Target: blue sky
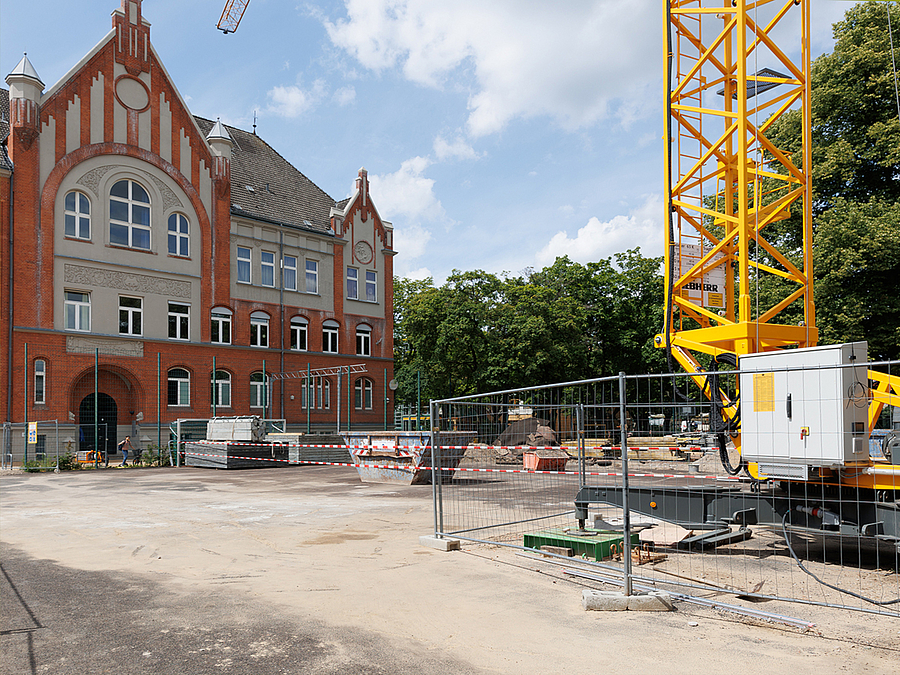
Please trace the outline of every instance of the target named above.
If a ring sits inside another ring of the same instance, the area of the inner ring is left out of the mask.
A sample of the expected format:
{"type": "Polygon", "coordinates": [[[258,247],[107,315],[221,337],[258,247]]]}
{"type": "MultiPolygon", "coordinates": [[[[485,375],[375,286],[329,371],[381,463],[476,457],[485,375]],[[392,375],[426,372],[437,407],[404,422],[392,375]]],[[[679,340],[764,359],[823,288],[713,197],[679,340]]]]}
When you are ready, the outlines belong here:
{"type": "MultiPolygon", "coordinates": [[[[335,199],[349,195],[359,167],[368,169],[375,205],[395,225],[396,274],[442,281],[454,269],[517,273],[529,267],[542,268],[563,253],[583,263],[639,246],[645,255],[662,255],[663,113],[662,0],[577,0],[351,0],[310,3],[252,0],[237,33],[225,35],[215,29],[225,0],[143,0],[143,16],[151,22],[151,41],[193,113],[250,130],[256,113],[258,134],[335,199]]],[[[0,69],[5,77],[26,52],[48,89],[108,32],[117,0],[78,2],[58,0],[1,0],[0,5],[0,69]]],[[[812,5],[813,56],[832,50],[832,26],[853,3],[822,0],[812,5]]]]}

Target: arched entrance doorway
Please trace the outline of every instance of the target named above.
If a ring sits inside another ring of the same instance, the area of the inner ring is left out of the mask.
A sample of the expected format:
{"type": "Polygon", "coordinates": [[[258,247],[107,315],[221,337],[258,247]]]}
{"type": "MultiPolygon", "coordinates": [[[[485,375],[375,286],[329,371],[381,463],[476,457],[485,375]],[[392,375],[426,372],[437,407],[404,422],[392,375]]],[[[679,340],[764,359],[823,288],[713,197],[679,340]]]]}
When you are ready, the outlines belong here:
{"type": "Polygon", "coordinates": [[[95,440],[95,395],[91,393],[84,397],[79,406],[79,449],[84,450],[92,450],[96,448],[106,451],[108,457],[116,452],[118,410],[115,400],[104,392],[97,392],[97,436],[95,440]]]}

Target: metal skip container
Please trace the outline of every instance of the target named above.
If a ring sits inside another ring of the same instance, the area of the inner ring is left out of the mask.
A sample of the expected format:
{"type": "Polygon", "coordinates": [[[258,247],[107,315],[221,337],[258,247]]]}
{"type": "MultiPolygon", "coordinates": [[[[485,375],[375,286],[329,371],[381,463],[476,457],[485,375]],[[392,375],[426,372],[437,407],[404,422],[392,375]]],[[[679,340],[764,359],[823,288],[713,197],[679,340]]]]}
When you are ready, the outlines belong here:
{"type": "MultiPolygon", "coordinates": [[[[361,480],[365,482],[396,482],[415,485],[430,484],[432,479],[432,453],[430,433],[420,431],[394,431],[372,432],[341,432],[350,451],[351,457],[361,480]]],[[[469,443],[476,437],[474,432],[441,432],[439,461],[441,481],[445,483],[451,481],[469,443]]]]}

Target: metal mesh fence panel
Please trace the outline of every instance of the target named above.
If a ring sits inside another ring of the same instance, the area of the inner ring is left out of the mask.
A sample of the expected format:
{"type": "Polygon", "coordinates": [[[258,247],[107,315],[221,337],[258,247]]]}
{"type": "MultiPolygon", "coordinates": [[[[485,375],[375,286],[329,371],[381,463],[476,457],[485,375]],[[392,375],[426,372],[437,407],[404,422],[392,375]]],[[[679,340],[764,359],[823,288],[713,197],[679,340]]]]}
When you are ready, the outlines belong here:
{"type": "Polygon", "coordinates": [[[628,584],[695,594],[724,594],[757,601],[776,599],[899,616],[900,612],[900,474],[900,420],[897,396],[886,386],[877,394],[878,373],[897,376],[899,363],[791,367],[768,362],[759,368],[670,376],[630,376],[487,394],[432,403],[437,458],[434,477],[436,535],[575,556],[594,563],[628,584]],[[868,416],[875,428],[868,434],[868,416]]]}

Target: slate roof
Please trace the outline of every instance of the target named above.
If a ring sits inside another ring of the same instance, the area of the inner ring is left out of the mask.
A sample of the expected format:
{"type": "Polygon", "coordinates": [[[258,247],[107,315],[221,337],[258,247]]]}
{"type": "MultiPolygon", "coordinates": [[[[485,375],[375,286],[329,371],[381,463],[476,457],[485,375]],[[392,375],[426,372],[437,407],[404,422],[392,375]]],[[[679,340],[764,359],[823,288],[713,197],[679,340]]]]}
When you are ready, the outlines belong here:
{"type": "MultiPolygon", "coordinates": [[[[330,211],[336,201],[294,167],[263,140],[252,133],[223,124],[234,142],[231,166],[231,193],[232,213],[322,233],[330,232],[330,211]]],[[[194,117],[203,134],[207,136],[216,123],[200,117],[194,117]]]]}
{"type": "Polygon", "coordinates": [[[5,89],[0,88],[0,168],[12,170],[13,166],[7,152],[8,150],[6,141],[9,135],[10,125],[9,91],[5,89]]]}

